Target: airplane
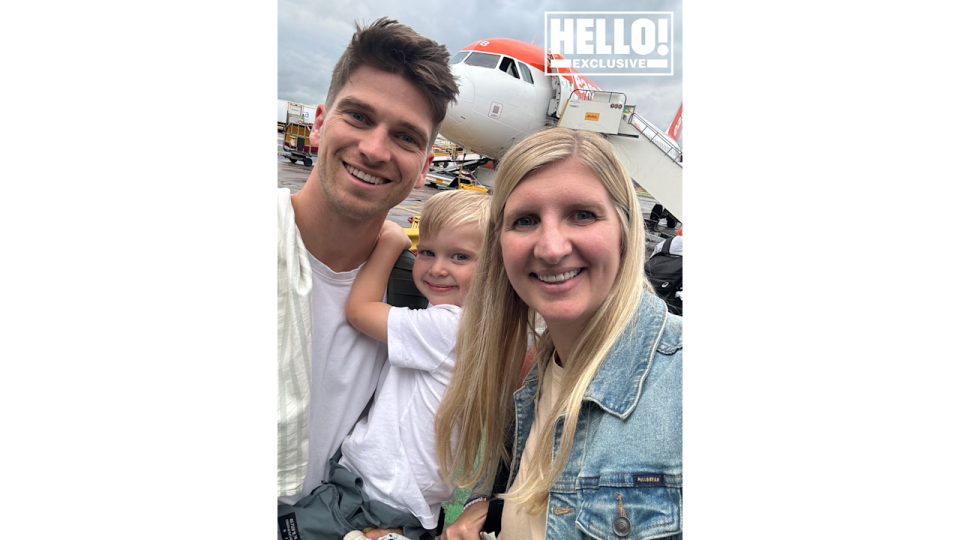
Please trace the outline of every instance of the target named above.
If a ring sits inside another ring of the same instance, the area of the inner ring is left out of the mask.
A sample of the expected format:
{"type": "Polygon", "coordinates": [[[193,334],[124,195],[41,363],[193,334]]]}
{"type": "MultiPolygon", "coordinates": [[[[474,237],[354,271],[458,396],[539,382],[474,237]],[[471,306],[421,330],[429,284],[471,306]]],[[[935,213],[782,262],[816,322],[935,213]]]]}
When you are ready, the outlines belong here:
{"type": "MultiPolygon", "coordinates": [[[[569,68],[552,66],[552,59],[564,59],[560,53],[548,53],[535,45],[507,38],[492,38],[478,41],[466,46],[451,59],[451,71],[458,77],[459,93],[456,103],[450,105],[439,132],[446,138],[492,160],[499,160],[513,144],[530,134],[556,125],[593,130],[616,136],[608,137],[636,183],[641,186],[677,218],[682,220],[682,150],[677,142],[681,130],[682,104],[668,132],[677,136],[673,139],[635,112],[635,106],[627,105],[624,93],[605,91],[593,81],[569,68]]],[[[491,188],[495,185],[495,170],[477,168],[474,172],[479,183],[491,188]]]]}

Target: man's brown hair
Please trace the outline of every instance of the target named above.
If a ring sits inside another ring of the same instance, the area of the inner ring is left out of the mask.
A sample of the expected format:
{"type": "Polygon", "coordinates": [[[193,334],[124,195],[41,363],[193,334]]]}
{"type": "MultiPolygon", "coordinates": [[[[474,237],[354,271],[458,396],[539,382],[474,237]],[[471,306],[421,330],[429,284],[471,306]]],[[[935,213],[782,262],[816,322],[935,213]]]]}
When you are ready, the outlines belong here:
{"type": "MultiPolygon", "coordinates": [[[[335,99],[355,69],[363,65],[400,75],[417,87],[426,97],[432,112],[433,129],[432,138],[436,137],[439,127],[445,116],[448,104],[457,100],[458,88],[449,66],[449,54],[444,46],[422,36],[407,26],[400,24],[395,20],[382,17],[363,29],[355,22],[356,32],[334,68],[326,102],[327,108],[331,107],[335,99]]],[[[427,144],[432,144],[432,139],[427,144]]]]}

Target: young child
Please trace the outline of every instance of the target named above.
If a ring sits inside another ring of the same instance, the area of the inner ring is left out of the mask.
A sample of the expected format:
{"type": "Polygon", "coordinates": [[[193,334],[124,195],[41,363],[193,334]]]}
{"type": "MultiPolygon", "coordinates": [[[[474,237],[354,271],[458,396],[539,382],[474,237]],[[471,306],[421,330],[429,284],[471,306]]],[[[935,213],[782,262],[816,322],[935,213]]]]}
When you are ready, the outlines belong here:
{"type": "MultiPolygon", "coordinates": [[[[346,306],[347,320],[360,331],[388,345],[389,354],[368,416],[360,421],[343,443],[340,465],[363,479],[363,490],[369,498],[416,517],[423,529],[430,530],[437,526],[440,503],[452,497],[452,490],[440,476],[435,449],[434,418],[453,371],[455,341],[461,306],[471,283],[488,213],[490,196],[476,191],[457,190],[438,194],[427,200],[421,218],[418,251],[412,274],[416,287],[430,302],[424,310],[392,307],[382,301],[393,265],[402,250],[410,247],[411,242],[399,225],[388,221],[384,223],[377,246],[358,274],[346,306]]],[[[420,534],[404,527],[404,535],[420,534]]],[[[370,526],[383,527],[388,525],[372,522],[370,526]]]]}

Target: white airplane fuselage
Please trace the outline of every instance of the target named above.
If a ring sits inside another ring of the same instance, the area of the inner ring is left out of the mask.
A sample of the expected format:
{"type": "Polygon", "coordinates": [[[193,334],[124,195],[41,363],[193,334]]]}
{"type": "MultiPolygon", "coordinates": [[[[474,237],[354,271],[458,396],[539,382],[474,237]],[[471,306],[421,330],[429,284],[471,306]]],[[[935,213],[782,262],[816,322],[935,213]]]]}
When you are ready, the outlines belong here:
{"type": "MultiPolygon", "coordinates": [[[[473,151],[497,160],[516,142],[526,136],[556,123],[556,117],[551,117],[549,109],[551,100],[557,96],[554,78],[545,73],[544,50],[533,45],[506,38],[495,38],[470,44],[454,57],[451,70],[458,78],[460,92],[456,103],[450,106],[440,131],[443,136],[473,151]]],[[[568,96],[574,87],[600,89],[585,77],[565,73],[560,79],[568,96]]]]}
{"type": "Polygon", "coordinates": [[[460,92],[457,103],[450,107],[440,130],[444,137],[485,156],[499,158],[516,142],[525,136],[540,130],[548,125],[547,109],[554,92],[552,83],[542,71],[531,70],[533,84],[516,79],[498,69],[494,70],[459,64],[450,67],[459,80],[460,92]]]}
{"type": "MultiPolygon", "coordinates": [[[[550,68],[545,62],[545,51],[533,45],[506,38],[493,38],[469,44],[453,58],[451,68],[453,74],[458,77],[459,93],[456,103],[450,105],[440,131],[443,136],[473,151],[497,160],[518,140],[557,122],[564,103],[574,89],[602,91],[600,87],[588,78],[566,68],[558,68],[559,75],[546,75],[550,68]]],[[[555,58],[562,59],[562,55],[556,53],[555,58]]]]}
{"type": "MultiPolygon", "coordinates": [[[[528,135],[557,124],[611,134],[616,138],[621,160],[627,163],[632,178],[678,217],[682,215],[681,171],[682,151],[675,141],[633,111],[625,116],[621,115],[628,97],[621,93],[604,91],[590,79],[567,68],[552,68],[544,50],[531,44],[503,38],[494,38],[470,44],[454,56],[451,62],[451,71],[458,77],[459,93],[456,103],[450,105],[440,129],[443,136],[470,151],[495,160],[500,160],[510,147],[528,135]],[[576,114],[565,115],[564,108],[572,94],[594,104],[620,103],[620,107],[606,106],[607,115],[616,108],[616,116],[595,122],[594,113],[578,118],[576,114]],[[632,127],[622,127],[625,121],[632,127]]],[[[476,169],[476,181],[488,187],[494,187],[495,175],[493,170],[476,169]]],[[[671,128],[679,132],[681,113],[679,110],[671,128]]],[[[562,55],[555,54],[549,58],[562,59],[562,55]]]]}

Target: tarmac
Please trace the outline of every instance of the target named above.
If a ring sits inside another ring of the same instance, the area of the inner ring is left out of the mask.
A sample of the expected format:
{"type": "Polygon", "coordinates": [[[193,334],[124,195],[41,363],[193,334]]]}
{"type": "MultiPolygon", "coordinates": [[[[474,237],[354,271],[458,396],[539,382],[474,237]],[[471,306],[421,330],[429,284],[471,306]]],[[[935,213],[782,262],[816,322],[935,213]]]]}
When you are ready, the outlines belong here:
{"type": "MultiPolygon", "coordinates": [[[[413,190],[408,197],[389,212],[388,219],[406,228],[410,226],[409,217],[419,216],[422,211],[424,203],[431,197],[441,191],[434,182],[442,184],[449,183],[448,179],[431,171],[428,175],[428,181],[424,187],[413,190]]],[[[277,150],[278,164],[278,188],[288,187],[293,194],[302,189],[313,167],[308,167],[299,162],[293,164],[283,155],[282,146],[282,134],[278,134],[278,146],[277,150]]],[[[666,238],[676,236],[676,229],[666,227],[666,220],[662,219],[655,232],[647,230],[647,255],[655,245],[666,238]]],[[[652,198],[640,196],[638,197],[645,220],[649,218],[650,211],[657,202],[652,198]]]]}

